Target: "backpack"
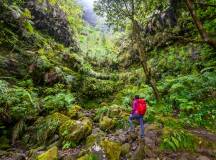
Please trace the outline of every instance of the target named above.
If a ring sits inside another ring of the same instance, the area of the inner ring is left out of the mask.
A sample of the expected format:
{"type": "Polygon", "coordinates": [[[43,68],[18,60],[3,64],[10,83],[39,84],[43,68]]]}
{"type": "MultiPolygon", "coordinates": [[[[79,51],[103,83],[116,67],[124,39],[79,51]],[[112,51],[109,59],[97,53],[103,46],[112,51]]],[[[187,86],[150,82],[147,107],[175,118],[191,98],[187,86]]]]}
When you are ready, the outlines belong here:
{"type": "Polygon", "coordinates": [[[138,99],[138,102],[137,111],[139,115],[144,115],[147,109],[146,101],[143,99],[138,99]]]}

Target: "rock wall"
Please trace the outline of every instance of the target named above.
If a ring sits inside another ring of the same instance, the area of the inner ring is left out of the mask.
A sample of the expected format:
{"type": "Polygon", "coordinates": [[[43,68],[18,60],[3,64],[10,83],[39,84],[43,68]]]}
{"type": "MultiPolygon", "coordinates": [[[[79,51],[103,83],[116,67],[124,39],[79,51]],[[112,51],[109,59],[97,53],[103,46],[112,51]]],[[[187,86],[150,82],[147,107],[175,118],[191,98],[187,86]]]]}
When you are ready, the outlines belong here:
{"type": "Polygon", "coordinates": [[[33,17],[33,21],[36,28],[43,31],[47,32],[49,35],[53,36],[55,40],[62,43],[66,46],[73,46],[74,50],[78,49],[76,42],[73,38],[74,32],[70,29],[66,14],[60,8],[57,4],[52,4],[47,0],[41,0],[43,1],[35,0],[28,0],[26,4],[26,7],[30,10],[33,17]]]}

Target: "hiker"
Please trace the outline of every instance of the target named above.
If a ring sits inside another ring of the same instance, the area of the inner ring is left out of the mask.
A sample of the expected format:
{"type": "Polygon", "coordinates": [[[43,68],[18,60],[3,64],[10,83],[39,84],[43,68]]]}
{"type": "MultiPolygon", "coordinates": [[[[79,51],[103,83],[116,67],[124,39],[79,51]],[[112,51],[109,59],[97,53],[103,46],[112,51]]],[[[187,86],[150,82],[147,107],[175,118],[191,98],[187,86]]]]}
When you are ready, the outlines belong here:
{"type": "Polygon", "coordinates": [[[141,138],[144,138],[144,126],[143,117],[146,111],[146,103],[144,99],[143,98],[139,98],[139,97],[140,96],[136,95],[133,100],[132,105],[132,111],[129,117],[129,121],[130,127],[129,131],[134,131],[134,128],[132,120],[134,120],[134,119],[139,121],[140,125],[140,134],[141,138]]]}

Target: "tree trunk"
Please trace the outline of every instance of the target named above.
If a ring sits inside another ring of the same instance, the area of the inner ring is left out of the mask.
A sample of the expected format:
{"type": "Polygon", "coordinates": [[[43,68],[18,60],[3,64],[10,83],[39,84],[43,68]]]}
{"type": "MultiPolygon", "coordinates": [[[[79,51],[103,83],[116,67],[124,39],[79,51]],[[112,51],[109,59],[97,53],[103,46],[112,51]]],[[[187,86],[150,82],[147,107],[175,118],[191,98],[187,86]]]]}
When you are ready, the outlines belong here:
{"type": "Polygon", "coordinates": [[[191,1],[192,0],[185,0],[187,7],[189,11],[196,26],[198,30],[200,35],[204,41],[205,42],[210,45],[214,48],[216,48],[216,40],[215,40],[211,38],[209,38],[209,36],[207,32],[205,30],[202,23],[198,18],[196,15],[195,11],[193,9],[193,5],[191,1]]]}
{"type": "Polygon", "coordinates": [[[160,95],[156,85],[156,82],[153,76],[152,75],[151,71],[148,67],[147,65],[147,61],[148,61],[145,49],[142,43],[141,37],[140,33],[141,31],[137,22],[135,21],[133,21],[133,32],[134,40],[136,41],[139,55],[140,62],[144,71],[146,77],[147,83],[149,83],[153,90],[155,97],[158,102],[160,101],[160,95]]]}

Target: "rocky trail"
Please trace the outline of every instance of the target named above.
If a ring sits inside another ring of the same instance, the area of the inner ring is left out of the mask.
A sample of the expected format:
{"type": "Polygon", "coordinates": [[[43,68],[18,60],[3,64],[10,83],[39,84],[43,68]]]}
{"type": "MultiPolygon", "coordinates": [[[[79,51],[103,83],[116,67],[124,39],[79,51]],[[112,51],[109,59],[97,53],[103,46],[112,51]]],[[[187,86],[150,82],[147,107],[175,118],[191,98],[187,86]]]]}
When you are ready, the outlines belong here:
{"type": "Polygon", "coordinates": [[[201,137],[206,138],[206,139],[216,143],[216,135],[207,131],[207,130],[200,128],[197,128],[193,129],[189,129],[189,131],[192,131],[190,132],[201,137]]]}
{"type": "MultiPolygon", "coordinates": [[[[155,123],[145,123],[145,135],[144,139],[139,139],[139,126],[137,125],[134,132],[129,132],[128,128],[120,129],[113,129],[108,131],[104,131],[100,129],[100,123],[93,121],[93,129],[91,134],[86,140],[81,142],[81,144],[73,148],[62,150],[58,150],[58,155],[59,159],[64,160],[74,160],[78,159],[80,160],[85,159],[85,155],[90,152],[95,154],[98,159],[102,160],[106,160],[110,159],[115,160],[118,156],[122,160],[186,160],[215,160],[216,149],[211,149],[211,147],[207,149],[205,145],[203,146],[201,141],[210,141],[213,143],[215,143],[216,134],[210,133],[203,129],[190,129],[191,133],[200,137],[200,144],[198,148],[193,152],[181,151],[176,152],[170,151],[165,151],[161,150],[160,145],[161,138],[163,131],[163,125],[159,125],[155,123]],[[105,148],[102,143],[107,143],[105,148]]],[[[39,155],[43,153],[48,149],[56,145],[56,143],[54,143],[46,148],[42,146],[34,150],[27,151],[27,150],[19,148],[19,147],[0,152],[0,160],[31,160],[32,155],[39,155]]],[[[95,110],[85,110],[82,115],[91,119],[94,119],[95,114],[95,110]]]]}

